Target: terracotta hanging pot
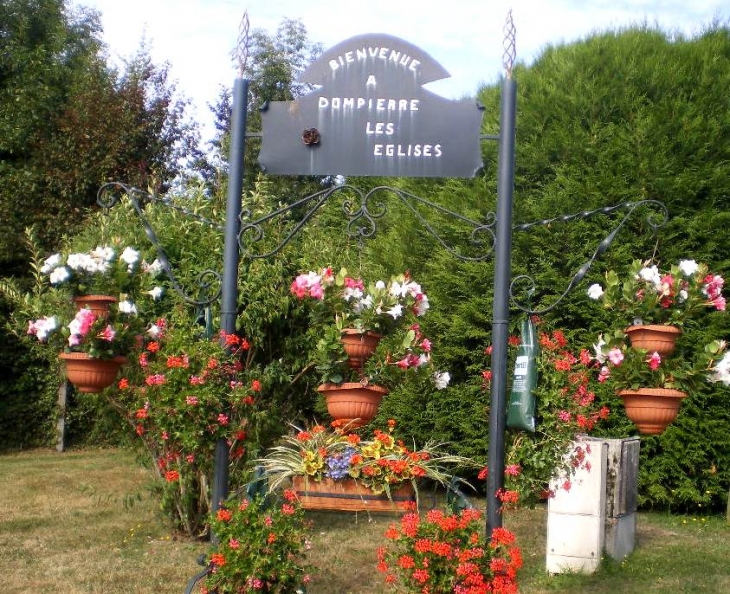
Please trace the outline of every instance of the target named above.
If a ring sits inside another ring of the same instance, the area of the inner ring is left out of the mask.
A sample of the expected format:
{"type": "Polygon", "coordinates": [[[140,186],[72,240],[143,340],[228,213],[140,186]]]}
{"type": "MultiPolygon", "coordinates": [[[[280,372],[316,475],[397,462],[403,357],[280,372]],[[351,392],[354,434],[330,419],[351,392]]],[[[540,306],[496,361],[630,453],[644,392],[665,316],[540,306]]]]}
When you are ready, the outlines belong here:
{"type": "Polygon", "coordinates": [[[661,356],[669,355],[674,350],[676,341],[682,330],[675,326],[667,325],[635,325],[624,329],[633,347],[643,349],[650,353],[657,352],[661,356]]]}
{"type": "Polygon", "coordinates": [[[391,494],[390,499],[386,493],[377,494],[367,487],[352,479],[336,480],[325,478],[319,481],[303,476],[294,476],[293,481],[293,487],[304,509],[315,510],[388,512],[406,511],[415,500],[415,492],[413,486],[409,481],[397,487],[391,488],[391,494]]]}
{"type": "Polygon", "coordinates": [[[86,353],[60,353],[59,358],[63,361],[67,378],[76,388],[80,393],[97,393],[114,383],[120,368],[127,361],[126,357],[118,356],[111,359],[102,359],[92,358],[86,353]]]}
{"type": "Polygon", "coordinates": [[[348,356],[348,366],[355,369],[361,369],[366,361],[371,357],[382,338],[382,335],[369,331],[362,333],[355,329],[343,329],[341,336],[341,341],[348,356]]]}
{"type": "Polygon", "coordinates": [[[97,318],[102,318],[107,319],[110,305],[118,300],[115,297],[107,295],[86,295],[73,298],[78,310],[85,307],[92,310],[96,314],[97,318]]]}
{"type": "Polygon", "coordinates": [[[389,392],[384,387],[372,384],[364,385],[358,382],[337,384],[323,384],[316,389],[324,395],[329,413],[334,419],[347,423],[352,429],[369,423],[375,416],[382,398],[389,392]]]}
{"type": "Polygon", "coordinates": [[[648,435],[661,434],[671,422],[676,419],[681,401],[687,397],[686,393],[678,390],[665,388],[641,388],[637,390],[626,389],[618,391],[618,395],[623,399],[627,416],[637,427],[640,433],[648,435]]]}

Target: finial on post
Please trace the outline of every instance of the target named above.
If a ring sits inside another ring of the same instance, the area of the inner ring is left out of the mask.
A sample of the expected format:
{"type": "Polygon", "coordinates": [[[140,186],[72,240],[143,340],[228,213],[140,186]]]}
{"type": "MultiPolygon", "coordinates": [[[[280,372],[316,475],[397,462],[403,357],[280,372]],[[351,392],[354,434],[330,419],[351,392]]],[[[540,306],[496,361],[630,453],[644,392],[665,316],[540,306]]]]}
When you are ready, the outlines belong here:
{"type": "Polygon", "coordinates": [[[504,34],[503,47],[504,47],[503,60],[503,65],[508,79],[512,78],[512,72],[516,58],[516,30],[512,16],[512,9],[509,9],[503,30],[504,34]]]}
{"type": "Polygon", "coordinates": [[[249,20],[247,10],[245,10],[239,26],[239,31],[237,43],[231,54],[234,61],[237,62],[239,69],[239,77],[243,78],[245,68],[247,64],[249,53],[250,40],[249,31],[249,20]]]}

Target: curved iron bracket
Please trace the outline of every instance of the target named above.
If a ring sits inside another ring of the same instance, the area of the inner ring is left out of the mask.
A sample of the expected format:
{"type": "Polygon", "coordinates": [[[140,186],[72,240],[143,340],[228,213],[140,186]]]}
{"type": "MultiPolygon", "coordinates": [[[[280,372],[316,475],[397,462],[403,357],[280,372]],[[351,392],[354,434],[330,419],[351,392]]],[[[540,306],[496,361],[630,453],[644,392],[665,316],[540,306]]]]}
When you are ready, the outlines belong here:
{"type": "Polygon", "coordinates": [[[166,253],[155,232],[145,215],[138,196],[150,201],[156,202],[178,211],[205,224],[222,230],[222,226],[191,211],[174,205],[147,192],[120,182],[110,182],[101,186],[97,193],[97,204],[106,211],[122,200],[121,195],[126,195],[141,222],[148,238],[155,248],[158,259],[173,288],[183,299],[188,304],[201,307],[211,304],[220,297],[222,277],[219,272],[208,269],[199,274],[196,282],[199,288],[197,299],[188,295],[176,279],[166,253]],[[219,288],[211,292],[216,283],[219,288]]]}
{"type": "MultiPolygon", "coordinates": [[[[213,570],[215,566],[212,564],[208,564],[205,568],[195,575],[188,581],[184,594],[192,594],[193,591],[197,583],[209,575],[213,570]]],[[[201,565],[205,565],[205,555],[201,555],[197,562],[201,565]]]]}
{"type": "Polygon", "coordinates": [[[530,315],[542,315],[552,310],[579,284],[586,275],[595,261],[606,252],[618,233],[637,209],[644,207],[656,208],[656,212],[650,212],[647,216],[647,223],[652,229],[654,233],[668,221],[669,215],[666,206],[657,200],[643,200],[636,202],[629,202],[610,207],[603,207],[598,209],[572,214],[520,225],[514,227],[514,231],[525,231],[537,226],[544,226],[557,222],[567,222],[589,218],[595,215],[608,215],[620,209],[629,209],[613,230],[603,239],[589,259],[580,267],[558,299],[548,306],[541,309],[533,309],[518,302],[515,293],[518,285],[522,285],[521,291],[527,296],[521,301],[529,303],[530,299],[536,288],[535,280],[530,275],[519,275],[511,281],[509,293],[511,303],[517,308],[530,315]]]}
{"type": "Polygon", "coordinates": [[[239,243],[243,256],[253,259],[267,258],[281,251],[328,201],[330,197],[338,193],[343,194],[342,211],[347,221],[347,236],[357,241],[361,248],[364,241],[371,238],[376,234],[378,221],[386,215],[388,208],[386,202],[380,198],[383,193],[392,193],[437,242],[455,258],[465,261],[484,261],[492,253],[495,243],[495,226],[496,218],[493,212],[488,213],[483,222],[471,219],[407,191],[389,186],[378,186],[366,192],[352,185],[343,184],[325,189],[276,210],[255,220],[246,220],[251,216],[249,211],[243,211],[239,243]],[[424,216],[418,207],[425,207],[453,220],[469,229],[469,245],[474,251],[472,255],[465,255],[450,245],[444,235],[424,216]],[[249,248],[265,238],[264,224],[283,218],[294,210],[303,207],[309,208],[281,241],[272,249],[254,254],[249,248]]]}

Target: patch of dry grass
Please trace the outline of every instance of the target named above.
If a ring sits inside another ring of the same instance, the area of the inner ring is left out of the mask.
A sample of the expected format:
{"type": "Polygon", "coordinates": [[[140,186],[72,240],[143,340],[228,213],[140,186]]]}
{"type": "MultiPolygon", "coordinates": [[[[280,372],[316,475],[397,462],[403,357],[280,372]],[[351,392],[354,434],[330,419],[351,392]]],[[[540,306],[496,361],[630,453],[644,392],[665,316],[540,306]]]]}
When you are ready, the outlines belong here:
{"type": "Polygon", "coordinates": [[[4,594],[37,593],[69,594],[84,593],[182,593],[187,579],[200,569],[195,562],[196,556],[206,548],[203,544],[173,540],[155,513],[154,504],[144,487],[150,475],[137,465],[129,453],[113,449],[63,453],[35,451],[0,457],[0,566],[5,568],[1,590],[4,594]]]}
{"type": "MultiPolygon", "coordinates": [[[[103,594],[182,594],[190,577],[200,571],[195,559],[207,549],[208,544],[174,539],[156,513],[156,503],[147,490],[151,475],[136,464],[132,453],[116,450],[88,450],[58,454],[47,450],[0,456],[0,562],[4,576],[0,591],[4,594],[103,594]]],[[[504,519],[505,527],[515,531],[526,563],[519,577],[521,594],[583,594],[690,592],[717,594],[730,592],[730,525],[721,517],[699,518],[640,513],[636,552],[622,562],[605,561],[596,575],[545,575],[546,510],[511,511],[504,519]]],[[[382,576],[375,570],[375,552],[389,523],[398,519],[388,514],[343,514],[319,512],[310,514],[314,529],[310,560],[317,570],[308,589],[309,594],[385,594],[382,576]]]]}

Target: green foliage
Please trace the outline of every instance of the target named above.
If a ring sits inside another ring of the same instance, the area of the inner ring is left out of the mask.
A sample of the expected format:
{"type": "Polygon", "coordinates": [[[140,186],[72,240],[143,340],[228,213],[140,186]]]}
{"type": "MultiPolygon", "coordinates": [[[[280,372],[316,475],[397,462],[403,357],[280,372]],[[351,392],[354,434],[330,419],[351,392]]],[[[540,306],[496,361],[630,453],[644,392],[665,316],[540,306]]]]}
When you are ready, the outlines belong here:
{"type": "Polygon", "coordinates": [[[181,172],[183,163],[196,156],[196,132],[184,119],[185,102],[174,98],[174,86],[169,82],[167,67],[154,65],[143,47],[120,74],[105,63],[98,13],[84,9],[73,9],[66,0],[9,0],[0,6],[2,49],[0,60],[0,212],[6,231],[0,243],[0,263],[5,274],[23,276],[25,253],[15,249],[26,225],[37,224],[39,240],[48,251],[58,246],[64,234],[81,228],[88,208],[94,208],[99,185],[111,180],[122,180],[144,188],[167,189],[172,178],[181,172]]]}
{"type": "Polygon", "coordinates": [[[226,336],[225,344],[216,338],[200,338],[200,331],[187,320],[175,317],[168,322],[159,319],[139,359],[126,368],[117,388],[109,391],[108,397],[133,428],[143,444],[158,475],[162,509],[174,527],[189,536],[200,536],[205,533],[207,515],[211,507],[209,487],[212,483],[216,444],[221,439],[225,439],[230,449],[230,476],[233,484],[238,486],[249,450],[256,451],[256,441],[266,423],[266,415],[261,412],[259,395],[267,381],[262,371],[248,363],[249,342],[226,336]]]}
{"type": "Polygon", "coordinates": [[[283,491],[283,501],[273,497],[245,499],[232,498],[211,517],[211,525],[219,541],[214,550],[207,559],[214,569],[206,579],[206,586],[212,591],[222,594],[233,594],[244,591],[257,591],[273,594],[291,594],[304,592],[311,569],[306,561],[305,552],[309,547],[310,524],[306,521],[295,491],[283,491]]]}

